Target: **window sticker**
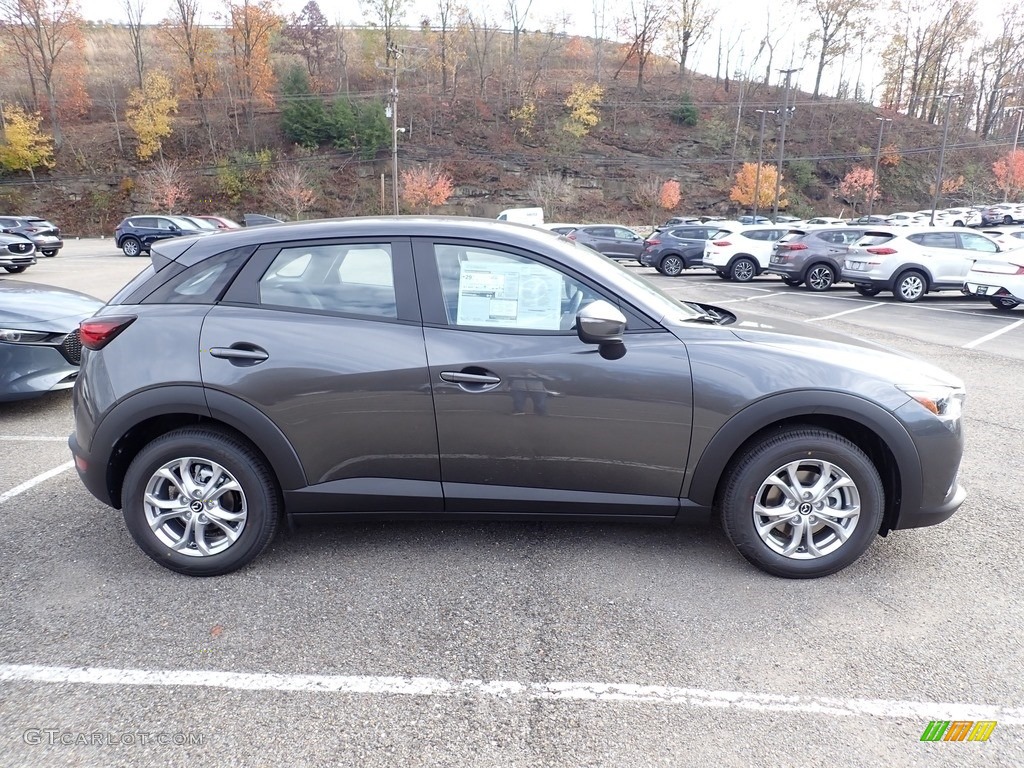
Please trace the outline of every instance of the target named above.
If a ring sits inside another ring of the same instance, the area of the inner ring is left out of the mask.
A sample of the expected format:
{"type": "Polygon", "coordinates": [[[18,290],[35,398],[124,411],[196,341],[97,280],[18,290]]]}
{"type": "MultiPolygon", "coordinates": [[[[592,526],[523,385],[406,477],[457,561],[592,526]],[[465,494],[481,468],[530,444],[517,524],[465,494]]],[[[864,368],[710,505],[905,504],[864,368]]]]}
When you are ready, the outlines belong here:
{"type": "Polygon", "coordinates": [[[525,329],[556,330],[560,329],[562,291],[562,278],[560,274],[546,267],[534,264],[474,263],[464,262],[461,266],[457,323],[463,325],[525,329]]]}

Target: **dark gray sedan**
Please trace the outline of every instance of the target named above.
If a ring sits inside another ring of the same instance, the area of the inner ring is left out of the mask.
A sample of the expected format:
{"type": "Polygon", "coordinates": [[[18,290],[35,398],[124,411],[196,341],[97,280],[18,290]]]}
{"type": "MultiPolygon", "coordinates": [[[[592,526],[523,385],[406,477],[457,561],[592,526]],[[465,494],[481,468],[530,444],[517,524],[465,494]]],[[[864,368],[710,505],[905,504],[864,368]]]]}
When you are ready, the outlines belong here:
{"type": "Polygon", "coordinates": [[[612,259],[630,262],[636,262],[644,249],[644,238],[626,227],[610,225],[587,225],[579,227],[568,234],[568,238],[587,246],[612,259]]]}
{"type": "Polygon", "coordinates": [[[29,398],[51,391],[71,388],[78,376],[81,353],[78,322],[89,317],[103,306],[103,302],[88,295],[64,289],[4,278],[0,282],[0,402],[29,398]]]}

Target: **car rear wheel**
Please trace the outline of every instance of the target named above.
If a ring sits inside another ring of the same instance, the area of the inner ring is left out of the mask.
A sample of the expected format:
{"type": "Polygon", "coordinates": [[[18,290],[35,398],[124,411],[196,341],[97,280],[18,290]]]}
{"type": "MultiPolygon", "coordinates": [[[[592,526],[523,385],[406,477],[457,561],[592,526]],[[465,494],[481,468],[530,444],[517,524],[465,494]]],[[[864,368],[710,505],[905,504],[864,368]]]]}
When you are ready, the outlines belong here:
{"type": "Polygon", "coordinates": [[[184,428],[165,434],[146,445],[133,460],[125,477],[122,497],[125,525],[140,548],[160,565],[188,576],[215,576],[235,571],[255,559],[269,544],[275,534],[282,507],[277,481],[253,446],[226,432],[203,428],[184,428]]]}
{"type": "Polygon", "coordinates": [[[916,270],[908,270],[900,275],[894,283],[893,288],[893,292],[897,299],[902,302],[910,303],[918,301],[927,291],[927,280],[924,274],[916,270]]]}
{"type": "Polygon", "coordinates": [[[54,257],[58,251],[51,249],[40,250],[44,257],[54,257]]]}
{"type": "Polygon", "coordinates": [[[872,297],[878,295],[881,289],[870,286],[859,285],[855,287],[856,292],[862,296],[868,297],[872,297]]]}
{"type": "Polygon", "coordinates": [[[990,298],[989,300],[992,305],[997,309],[1005,311],[1010,311],[1016,308],[1020,304],[1016,300],[1008,298],[990,298]]]}
{"type": "Polygon", "coordinates": [[[953,226],[958,227],[964,227],[964,222],[961,220],[957,220],[953,222],[953,226]]]}
{"type": "Polygon", "coordinates": [[[1004,215],[1002,222],[1005,225],[1010,225],[1014,223],[1012,216],[1008,215],[1004,215]]]}
{"type": "Polygon", "coordinates": [[[142,250],[140,241],[133,237],[127,237],[122,242],[121,249],[125,255],[131,257],[138,256],[142,250]]]}
{"type": "Polygon", "coordinates": [[[8,266],[4,267],[8,273],[20,273],[25,271],[28,267],[28,265],[15,265],[13,266],[8,266]]]}
{"type": "Polygon", "coordinates": [[[730,277],[737,282],[749,282],[756,276],[757,268],[754,262],[750,259],[745,257],[741,257],[734,262],[730,269],[730,277]]]}
{"type": "Polygon", "coordinates": [[[863,554],[880,528],[884,505],[884,489],[877,469],[860,447],[828,429],[794,426],[757,440],[729,465],[727,479],[718,501],[726,535],[744,558],[767,573],[788,578],[814,578],[834,573],[850,565],[863,554]]]}
{"type": "Polygon", "coordinates": [[[683,260],[679,255],[671,254],[664,257],[661,261],[658,267],[658,271],[667,276],[677,276],[686,268],[683,260]]]}
{"type": "Polygon", "coordinates": [[[806,274],[806,286],[808,290],[819,292],[830,290],[835,281],[835,272],[828,264],[816,264],[811,267],[806,274]]]}

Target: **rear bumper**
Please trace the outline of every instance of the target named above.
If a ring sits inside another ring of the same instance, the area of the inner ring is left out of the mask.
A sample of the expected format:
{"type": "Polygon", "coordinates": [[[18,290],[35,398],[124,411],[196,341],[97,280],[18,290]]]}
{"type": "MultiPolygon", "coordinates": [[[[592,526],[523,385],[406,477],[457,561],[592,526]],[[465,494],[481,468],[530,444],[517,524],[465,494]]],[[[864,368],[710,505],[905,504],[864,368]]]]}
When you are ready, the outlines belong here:
{"type": "Polygon", "coordinates": [[[103,503],[109,506],[114,506],[106,480],[106,464],[97,465],[88,451],[84,450],[78,442],[76,437],[73,433],[68,440],[68,444],[75,462],[75,467],[81,481],[93,496],[103,503]]]}

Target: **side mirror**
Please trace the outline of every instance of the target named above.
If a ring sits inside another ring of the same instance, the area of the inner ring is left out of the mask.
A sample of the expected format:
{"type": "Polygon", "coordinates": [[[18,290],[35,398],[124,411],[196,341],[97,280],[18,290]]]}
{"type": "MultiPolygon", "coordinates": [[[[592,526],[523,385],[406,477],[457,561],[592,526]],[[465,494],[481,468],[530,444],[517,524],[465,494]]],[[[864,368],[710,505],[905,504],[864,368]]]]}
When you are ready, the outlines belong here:
{"type": "Polygon", "coordinates": [[[577,333],[581,341],[586,344],[609,345],[621,345],[623,341],[623,336],[626,326],[626,317],[617,307],[604,300],[597,300],[580,309],[576,316],[577,333]]]}

